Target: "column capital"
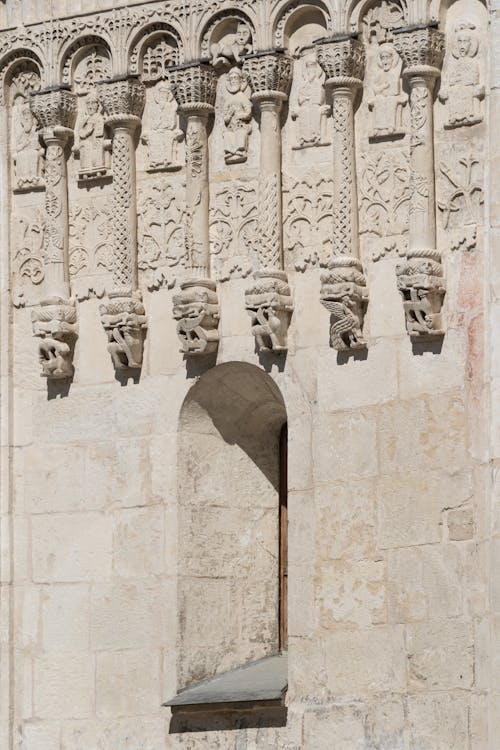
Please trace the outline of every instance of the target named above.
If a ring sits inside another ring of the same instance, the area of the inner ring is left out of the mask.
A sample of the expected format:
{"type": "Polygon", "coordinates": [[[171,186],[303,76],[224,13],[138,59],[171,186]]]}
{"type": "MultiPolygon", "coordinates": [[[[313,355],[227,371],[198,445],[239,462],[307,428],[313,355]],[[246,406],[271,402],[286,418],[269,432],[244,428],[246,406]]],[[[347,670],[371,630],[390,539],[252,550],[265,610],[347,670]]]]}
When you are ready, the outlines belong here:
{"type": "Polygon", "coordinates": [[[422,77],[435,78],[439,76],[443,61],[445,48],[445,35],[434,26],[424,25],[418,25],[394,30],[394,46],[404,62],[403,75],[410,77],[422,77]]]}
{"type": "Polygon", "coordinates": [[[107,124],[111,127],[117,127],[134,128],[140,124],[140,117],[143,111],[145,102],[145,89],[142,83],[135,77],[121,77],[97,82],[99,99],[105,112],[107,124]]]}
{"type": "Polygon", "coordinates": [[[331,38],[320,40],[317,44],[317,59],[326,76],[326,84],[334,89],[340,87],[355,90],[362,85],[365,67],[365,51],[363,43],[354,35],[337,35],[331,38]]]}
{"type": "Polygon", "coordinates": [[[30,94],[30,109],[40,126],[44,140],[50,139],[65,142],[71,134],[75,123],[77,108],[77,98],[68,88],[60,87],[55,88],[51,87],[30,94]]]}
{"type": "Polygon", "coordinates": [[[288,97],[292,80],[292,58],[280,50],[271,50],[249,54],[244,57],[243,70],[247,74],[252,92],[252,100],[257,101],[285,101],[288,97]]]}
{"type": "Polygon", "coordinates": [[[181,112],[200,115],[213,113],[216,95],[217,77],[215,70],[208,64],[199,62],[179,66],[175,66],[169,69],[169,78],[175,98],[181,112]]]}

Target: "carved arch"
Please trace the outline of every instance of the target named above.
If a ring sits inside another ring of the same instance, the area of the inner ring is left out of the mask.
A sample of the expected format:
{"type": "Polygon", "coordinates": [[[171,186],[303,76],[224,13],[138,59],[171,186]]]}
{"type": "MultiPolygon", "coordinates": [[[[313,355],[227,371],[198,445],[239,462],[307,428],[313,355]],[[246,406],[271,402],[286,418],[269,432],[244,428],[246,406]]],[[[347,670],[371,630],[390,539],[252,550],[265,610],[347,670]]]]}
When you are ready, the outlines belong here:
{"type": "Polygon", "coordinates": [[[105,50],[109,58],[111,69],[113,69],[113,58],[111,41],[103,35],[88,34],[67,43],[61,52],[60,59],[60,81],[65,84],[71,85],[74,69],[77,64],[92,47],[99,48],[105,50]]]}
{"type": "Polygon", "coordinates": [[[287,47],[287,39],[294,28],[300,26],[300,21],[306,19],[308,14],[315,14],[317,19],[321,19],[324,24],[326,36],[334,31],[334,16],[331,11],[326,2],[322,0],[310,0],[307,3],[302,0],[289,0],[285,3],[282,3],[278,6],[270,20],[270,25],[272,29],[272,45],[278,47],[287,47]]]}
{"type": "Polygon", "coordinates": [[[232,21],[241,22],[247,24],[251,31],[251,42],[255,51],[258,44],[255,19],[250,17],[250,13],[244,12],[230,3],[224,3],[222,8],[214,15],[212,13],[206,14],[201,20],[199,25],[201,31],[197,45],[197,54],[202,58],[207,58],[210,54],[210,47],[211,43],[219,41],[229,29],[232,21]]]}
{"type": "MultiPolygon", "coordinates": [[[[448,11],[458,0],[430,0],[429,16],[431,21],[437,22],[444,24],[446,15],[448,11]]],[[[477,0],[478,3],[482,5],[488,10],[490,9],[490,4],[489,0],[477,0]]]]}
{"type": "MultiPolygon", "coordinates": [[[[367,14],[372,10],[381,5],[381,0],[351,0],[347,5],[346,18],[346,30],[350,32],[361,32],[363,29],[363,22],[367,14]]],[[[399,26],[406,25],[412,22],[411,8],[413,0],[385,0],[388,6],[399,7],[404,20],[395,22],[394,27],[399,26]]]]}
{"type": "Polygon", "coordinates": [[[13,50],[0,59],[0,104],[8,104],[8,100],[7,91],[15,74],[24,67],[34,69],[38,72],[42,87],[45,83],[45,72],[40,58],[36,53],[29,49],[23,48],[24,49],[13,50]]]}
{"type": "Polygon", "coordinates": [[[148,46],[157,39],[164,37],[172,40],[172,46],[177,49],[176,59],[172,61],[171,65],[183,62],[184,58],[184,46],[181,35],[178,29],[168,22],[162,21],[153,22],[146,26],[135,32],[131,38],[128,50],[128,73],[133,74],[140,74],[142,59],[145,51],[148,46]]]}

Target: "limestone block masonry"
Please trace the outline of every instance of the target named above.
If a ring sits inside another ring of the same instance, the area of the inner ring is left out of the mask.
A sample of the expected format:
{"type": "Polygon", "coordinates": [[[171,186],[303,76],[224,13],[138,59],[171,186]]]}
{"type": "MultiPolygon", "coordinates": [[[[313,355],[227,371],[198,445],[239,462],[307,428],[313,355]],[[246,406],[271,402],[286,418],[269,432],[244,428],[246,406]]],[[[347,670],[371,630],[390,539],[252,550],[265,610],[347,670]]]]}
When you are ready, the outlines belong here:
{"type": "Polygon", "coordinates": [[[498,750],[500,730],[500,198],[500,0],[211,0],[3,0],[0,4],[0,749],[9,750],[498,750]],[[287,665],[288,686],[282,703],[193,707],[163,705],[189,687],[255,662],[248,674],[267,674],[269,664],[287,665]],[[286,652],[288,659],[260,662],[286,652]]]}

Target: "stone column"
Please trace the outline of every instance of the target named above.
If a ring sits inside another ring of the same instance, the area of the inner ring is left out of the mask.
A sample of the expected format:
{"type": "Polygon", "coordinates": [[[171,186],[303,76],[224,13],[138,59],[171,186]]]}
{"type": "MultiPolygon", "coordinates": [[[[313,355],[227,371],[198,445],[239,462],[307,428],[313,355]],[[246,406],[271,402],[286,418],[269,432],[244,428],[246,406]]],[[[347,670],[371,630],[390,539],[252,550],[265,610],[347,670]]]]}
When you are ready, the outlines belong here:
{"type": "Polygon", "coordinates": [[[42,375],[50,379],[70,378],[74,371],[72,360],[77,331],[77,318],[74,300],[70,300],[69,261],[68,189],[67,165],[68,146],[73,137],[73,130],[76,114],[76,98],[68,89],[60,87],[43,90],[31,95],[30,102],[31,109],[40,126],[40,136],[46,150],[45,181],[45,236],[44,253],[46,295],[39,306],[32,311],[33,333],[40,338],[39,357],[42,368],[42,375]]]}
{"type": "Polygon", "coordinates": [[[318,61],[326,75],[326,85],[331,94],[334,132],[333,139],[333,212],[334,226],[333,230],[334,252],[329,264],[329,269],[322,277],[321,302],[333,314],[330,332],[330,345],[338,350],[349,350],[367,347],[362,332],[364,316],[367,304],[367,288],[359,253],[358,202],[355,150],[354,110],[356,98],[361,87],[364,75],[365,57],[363,44],[353,35],[340,35],[320,42],[317,49],[318,61]]]}
{"type": "Polygon", "coordinates": [[[403,74],[410,88],[411,138],[410,145],[411,185],[409,236],[409,248],[406,262],[399,265],[396,270],[399,289],[403,299],[408,333],[418,339],[442,336],[441,310],[445,292],[441,254],[436,247],[436,220],[433,107],[435,86],[439,77],[444,54],[444,35],[435,28],[427,26],[415,26],[396,31],[394,44],[404,63],[403,74]]]}
{"type": "Polygon", "coordinates": [[[248,77],[252,91],[252,101],[256,103],[260,112],[260,133],[261,137],[259,195],[259,270],[254,274],[255,284],[245,292],[245,305],[252,319],[252,330],[259,350],[287,351],[287,332],[293,308],[293,302],[287,276],[284,270],[282,218],[282,176],[281,165],[282,153],[280,116],[282,105],[288,98],[292,76],[292,59],[280,51],[270,51],[247,55],[244,60],[243,68],[248,77]]]}
{"type": "Polygon", "coordinates": [[[143,85],[136,78],[127,77],[98,82],[98,92],[106,117],[105,123],[111,134],[112,146],[114,255],[113,264],[113,287],[108,294],[109,300],[100,306],[101,319],[108,338],[108,348],[116,370],[139,369],[142,365],[144,336],[146,327],[145,312],[138,286],[137,249],[136,157],[135,153],[137,133],[141,125],[140,116],[144,108],[145,94],[143,85]]]}
{"type": "Polygon", "coordinates": [[[181,283],[181,292],[173,297],[173,314],[177,324],[177,332],[182,345],[181,352],[187,356],[211,353],[217,350],[219,338],[218,330],[219,310],[215,283],[210,277],[209,200],[208,121],[214,110],[217,80],[215,72],[210,66],[200,63],[172,67],[169,76],[175,97],[186,124],[186,186],[187,220],[185,228],[186,247],[191,278],[181,283]]]}

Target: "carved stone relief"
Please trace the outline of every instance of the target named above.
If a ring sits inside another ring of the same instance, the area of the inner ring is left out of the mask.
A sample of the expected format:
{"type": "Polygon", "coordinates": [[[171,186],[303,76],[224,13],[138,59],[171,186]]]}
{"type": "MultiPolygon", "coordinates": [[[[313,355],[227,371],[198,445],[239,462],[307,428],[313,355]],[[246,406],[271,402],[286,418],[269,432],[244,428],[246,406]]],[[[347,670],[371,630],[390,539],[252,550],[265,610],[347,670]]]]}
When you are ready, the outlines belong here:
{"type": "Polygon", "coordinates": [[[41,189],[44,185],[43,173],[44,159],[44,150],[40,141],[37,122],[30,108],[28,100],[30,93],[40,89],[40,77],[38,73],[29,69],[21,69],[13,78],[10,85],[10,100],[11,104],[10,115],[11,146],[12,162],[12,188],[18,192],[26,192],[36,189],[41,189]]]}
{"type": "Polygon", "coordinates": [[[309,53],[295,62],[294,67],[294,84],[292,91],[290,105],[290,115],[295,124],[294,142],[292,148],[299,149],[314,146],[328,146],[331,142],[327,130],[327,118],[331,113],[331,108],[326,102],[326,95],[324,83],[325,75],[318,63],[315,54],[309,53]]]}
{"type": "Polygon", "coordinates": [[[451,43],[451,48],[446,68],[443,73],[443,84],[439,92],[439,98],[446,106],[447,118],[445,122],[445,128],[453,128],[480,123],[483,119],[482,102],[485,96],[485,88],[481,80],[481,71],[478,57],[479,45],[479,39],[475,24],[464,20],[456,25],[451,43]]]}
{"type": "Polygon", "coordinates": [[[405,135],[405,129],[403,123],[403,110],[408,101],[408,95],[402,91],[401,68],[401,59],[392,44],[384,43],[378,47],[376,55],[376,63],[377,69],[373,80],[370,94],[368,98],[368,108],[371,114],[370,140],[394,139],[405,135]]]}
{"type": "Polygon", "coordinates": [[[216,191],[211,203],[210,220],[210,240],[212,260],[216,279],[220,281],[227,281],[231,278],[243,278],[249,275],[257,265],[258,243],[258,236],[257,187],[255,183],[236,184],[232,183],[216,191]]]}
{"type": "Polygon", "coordinates": [[[243,55],[252,52],[252,30],[245,20],[234,17],[221,22],[216,21],[206,34],[202,46],[202,55],[210,56],[211,63],[216,68],[224,68],[239,63],[243,55]]]}
{"type": "Polygon", "coordinates": [[[14,219],[12,228],[13,244],[12,260],[13,284],[13,303],[17,308],[38,301],[42,293],[42,283],[45,277],[44,261],[45,231],[45,216],[40,208],[14,219]]]}
{"type": "Polygon", "coordinates": [[[77,205],[70,210],[69,219],[69,267],[73,292],[78,300],[87,299],[92,296],[102,297],[111,286],[111,279],[113,260],[113,241],[111,215],[111,210],[109,204],[109,195],[103,200],[93,200],[89,203],[77,205]]]}
{"type": "Polygon", "coordinates": [[[141,134],[141,142],[147,146],[148,171],[154,172],[161,171],[176,171],[182,168],[182,160],[180,152],[180,144],[185,137],[179,126],[178,106],[172,91],[171,83],[167,80],[162,80],[147,89],[144,121],[145,126],[141,134]]]}
{"type": "Polygon", "coordinates": [[[395,0],[384,0],[368,10],[363,19],[363,26],[364,36],[370,44],[374,41],[378,44],[382,44],[392,39],[392,29],[403,26],[407,21],[405,9],[400,3],[395,0]]]}
{"type": "Polygon", "coordinates": [[[481,221],[484,198],[480,161],[471,155],[457,156],[450,150],[446,156],[446,161],[442,160],[439,164],[440,179],[438,185],[439,190],[438,204],[441,214],[443,228],[447,233],[452,250],[463,249],[470,250],[475,247],[477,238],[477,228],[481,221]]]}
{"type": "Polygon", "coordinates": [[[226,164],[237,164],[247,161],[249,136],[251,132],[252,106],[250,99],[250,91],[246,75],[237,67],[232,67],[225,77],[222,107],[223,111],[224,131],[223,137],[224,147],[224,158],[226,164]]]}
{"type": "Polygon", "coordinates": [[[333,222],[333,180],[319,175],[301,179],[297,179],[284,175],[284,214],[283,225],[284,237],[285,265],[300,271],[313,267],[326,267],[333,252],[332,232],[333,222]]]}
{"type": "Polygon", "coordinates": [[[182,197],[186,188],[179,183],[173,184],[167,178],[160,178],[139,190],[138,199],[138,267],[149,291],[163,287],[171,288],[175,285],[177,276],[186,266],[185,218],[186,207],[182,197]]]}
{"type": "Polygon", "coordinates": [[[72,377],[74,370],[72,359],[74,347],[78,332],[76,306],[73,299],[63,300],[57,297],[42,300],[40,306],[32,309],[32,318],[33,334],[39,338],[38,350],[42,376],[51,379],[67,379],[72,377]]]}
{"type": "Polygon", "coordinates": [[[399,148],[388,150],[379,150],[362,153],[359,174],[360,233],[383,238],[390,236],[396,236],[408,233],[410,193],[410,166],[409,155],[405,149],[399,148]]]}
{"type": "Polygon", "coordinates": [[[103,48],[95,45],[83,53],[78,59],[74,67],[72,79],[73,88],[78,97],[78,113],[75,128],[73,151],[75,158],[79,160],[78,179],[81,183],[91,182],[105,177],[109,172],[110,166],[111,140],[106,132],[103,108],[96,91],[95,84],[111,75],[111,66],[107,51],[103,48]]]}
{"type": "Polygon", "coordinates": [[[172,38],[166,35],[162,35],[154,37],[145,44],[142,54],[142,62],[141,69],[143,83],[150,83],[165,78],[168,74],[168,67],[179,63],[179,51],[172,38]]]}

